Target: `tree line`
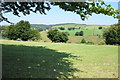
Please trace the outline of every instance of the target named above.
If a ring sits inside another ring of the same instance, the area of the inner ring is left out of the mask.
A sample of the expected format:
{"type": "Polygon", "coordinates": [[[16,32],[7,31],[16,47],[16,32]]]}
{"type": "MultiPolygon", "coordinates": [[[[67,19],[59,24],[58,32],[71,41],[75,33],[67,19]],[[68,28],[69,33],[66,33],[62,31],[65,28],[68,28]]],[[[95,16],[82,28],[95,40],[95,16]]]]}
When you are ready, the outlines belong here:
{"type": "MultiPolygon", "coordinates": [[[[2,26],[2,36],[7,38],[11,40],[19,40],[17,39],[25,41],[31,40],[33,41],[42,39],[41,38],[41,36],[38,30],[34,29],[31,29],[31,26],[29,22],[27,21],[23,21],[23,20],[19,22],[15,25],[11,25],[6,27],[6,28],[5,30],[2,26]]],[[[105,42],[106,44],[115,45],[113,44],[118,45],[116,44],[120,45],[120,24],[114,24],[116,25],[111,25],[111,27],[107,28],[106,29],[103,33],[103,38],[104,36],[105,42]]],[[[48,38],[53,42],[65,42],[65,43],[69,40],[68,35],[69,37],[69,33],[67,32],[62,32],[56,29],[50,29],[52,30],[48,30],[47,35],[48,38]]],[[[84,32],[82,31],[78,32],[77,33],[76,31],[75,36],[83,36],[84,34],[84,32]]],[[[99,29],[102,29],[102,27],[99,27],[99,29]]]]}

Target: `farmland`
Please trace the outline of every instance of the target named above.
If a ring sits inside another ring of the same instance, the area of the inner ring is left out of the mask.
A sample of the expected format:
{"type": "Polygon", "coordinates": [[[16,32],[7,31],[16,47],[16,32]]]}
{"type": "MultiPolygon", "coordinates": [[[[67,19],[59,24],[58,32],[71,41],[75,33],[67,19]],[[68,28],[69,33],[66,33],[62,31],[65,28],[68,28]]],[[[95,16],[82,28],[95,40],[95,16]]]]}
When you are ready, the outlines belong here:
{"type": "Polygon", "coordinates": [[[80,44],[60,43],[52,43],[38,42],[22,41],[4,40],[0,40],[0,41],[3,48],[3,59],[3,77],[7,77],[20,78],[18,77],[25,78],[69,78],[113,78],[117,78],[118,76],[118,46],[102,45],[90,45],[80,44]]]}
{"type": "MultiPolygon", "coordinates": [[[[80,42],[83,38],[87,41],[92,42],[95,44],[101,44],[101,42],[104,42],[102,35],[104,30],[109,27],[111,26],[107,25],[88,25],[74,24],[60,24],[62,25],[57,25],[52,27],[52,29],[59,29],[61,27],[65,28],[65,30],[58,30],[62,32],[67,32],[71,35],[69,35],[69,40],[66,42],[71,43],[80,43],[80,42]],[[84,35],[82,36],[75,36],[76,31],[77,32],[79,32],[82,31],[84,32],[84,35]],[[72,27],[77,28],[81,27],[79,28],[81,29],[69,30],[67,29],[70,28],[74,28],[72,27]],[[102,29],[99,29],[99,27],[102,27],[102,29]]],[[[43,41],[47,42],[51,42],[47,37],[47,31],[44,31],[40,32],[42,40],[43,41]]]]}

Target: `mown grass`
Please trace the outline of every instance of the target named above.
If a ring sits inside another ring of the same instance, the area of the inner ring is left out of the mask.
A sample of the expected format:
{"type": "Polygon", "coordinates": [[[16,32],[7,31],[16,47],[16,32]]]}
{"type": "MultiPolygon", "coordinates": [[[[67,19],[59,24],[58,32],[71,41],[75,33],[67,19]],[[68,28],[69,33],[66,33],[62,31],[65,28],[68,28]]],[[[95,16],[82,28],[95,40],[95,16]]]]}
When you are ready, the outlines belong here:
{"type": "Polygon", "coordinates": [[[20,77],[27,78],[31,77],[36,78],[117,78],[118,76],[118,48],[117,46],[103,45],[102,46],[98,45],[87,45],[81,44],[55,43],[34,42],[32,42],[14,41],[10,40],[0,40],[3,48],[2,52],[3,56],[2,58],[3,64],[2,63],[3,69],[3,77],[15,77],[19,78],[20,77]]]}

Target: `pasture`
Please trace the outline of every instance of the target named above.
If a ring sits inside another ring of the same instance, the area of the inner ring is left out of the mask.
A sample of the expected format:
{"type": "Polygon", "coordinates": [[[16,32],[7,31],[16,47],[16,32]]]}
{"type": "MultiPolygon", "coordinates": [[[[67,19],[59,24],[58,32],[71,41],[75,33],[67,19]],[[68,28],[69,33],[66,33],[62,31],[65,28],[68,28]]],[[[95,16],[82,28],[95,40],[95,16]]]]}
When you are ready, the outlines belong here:
{"type": "Polygon", "coordinates": [[[91,45],[79,44],[59,43],[38,42],[22,41],[5,40],[1,39],[0,41],[2,46],[2,57],[3,65],[2,63],[3,69],[3,73],[2,73],[4,78],[6,77],[17,78],[21,77],[22,78],[117,78],[118,76],[118,46],[104,45],[91,45]]]}
{"type": "Polygon", "coordinates": [[[103,32],[105,28],[111,27],[108,25],[88,25],[74,24],[67,24],[65,25],[54,26],[51,28],[57,28],[64,27],[65,29],[66,30],[61,30],[59,31],[67,32],[71,35],[69,36],[74,36],[76,32],[84,31],[84,36],[93,36],[102,35],[103,32]],[[79,28],[81,29],[75,30],[68,30],[68,28],[74,28],[72,27],[77,28],[81,27],[79,28]],[[104,28],[102,29],[97,29],[100,27],[104,28]]]}
{"type": "MultiPolygon", "coordinates": [[[[87,41],[91,42],[95,44],[103,44],[104,42],[104,40],[102,36],[103,32],[106,28],[111,27],[108,25],[88,25],[74,24],[66,24],[62,25],[54,26],[52,28],[60,29],[58,28],[62,27],[66,29],[64,30],[58,30],[62,32],[67,32],[71,35],[69,35],[69,40],[66,42],[71,43],[80,43],[83,38],[87,41]],[[84,32],[84,35],[82,36],[75,36],[76,31],[77,32],[79,32],[82,31],[84,32]],[[82,28],[75,30],[77,29],[73,30],[68,30],[68,28],[74,28],[72,27],[77,28],[81,27],[82,28]],[[102,29],[97,29],[100,27],[102,27],[102,29]]],[[[47,42],[51,42],[51,40],[47,38],[47,31],[43,31],[41,32],[40,32],[42,40],[41,41],[47,42]]]]}

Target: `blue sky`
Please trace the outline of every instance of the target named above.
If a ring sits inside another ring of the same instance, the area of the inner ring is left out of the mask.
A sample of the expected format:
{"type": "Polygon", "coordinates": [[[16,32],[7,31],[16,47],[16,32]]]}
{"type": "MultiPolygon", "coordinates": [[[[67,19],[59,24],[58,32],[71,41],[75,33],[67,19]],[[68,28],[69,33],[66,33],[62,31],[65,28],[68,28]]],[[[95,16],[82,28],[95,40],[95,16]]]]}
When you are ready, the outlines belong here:
{"type": "MultiPolygon", "coordinates": [[[[87,19],[89,20],[82,21],[79,15],[71,12],[66,12],[61,9],[60,8],[56,6],[57,7],[52,7],[52,8],[48,13],[47,11],[47,15],[42,15],[38,13],[36,14],[37,13],[32,13],[29,15],[25,16],[21,15],[21,17],[14,16],[12,13],[7,13],[3,15],[5,16],[12,22],[16,23],[20,21],[21,20],[26,20],[30,22],[32,24],[47,24],[45,25],[53,24],[66,23],[70,23],[85,24],[91,24],[106,25],[110,25],[114,24],[118,22],[118,20],[113,18],[113,17],[100,14],[93,14],[93,16],[91,16],[87,19]]],[[[106,2],[107,4],[111,4],[113,8],[118,9],[118,2],[106,2]]],[[[10,24],[6,22],[2,22],[1,24],[0,22],[0,25],[8,25],[10,24]]]]}

